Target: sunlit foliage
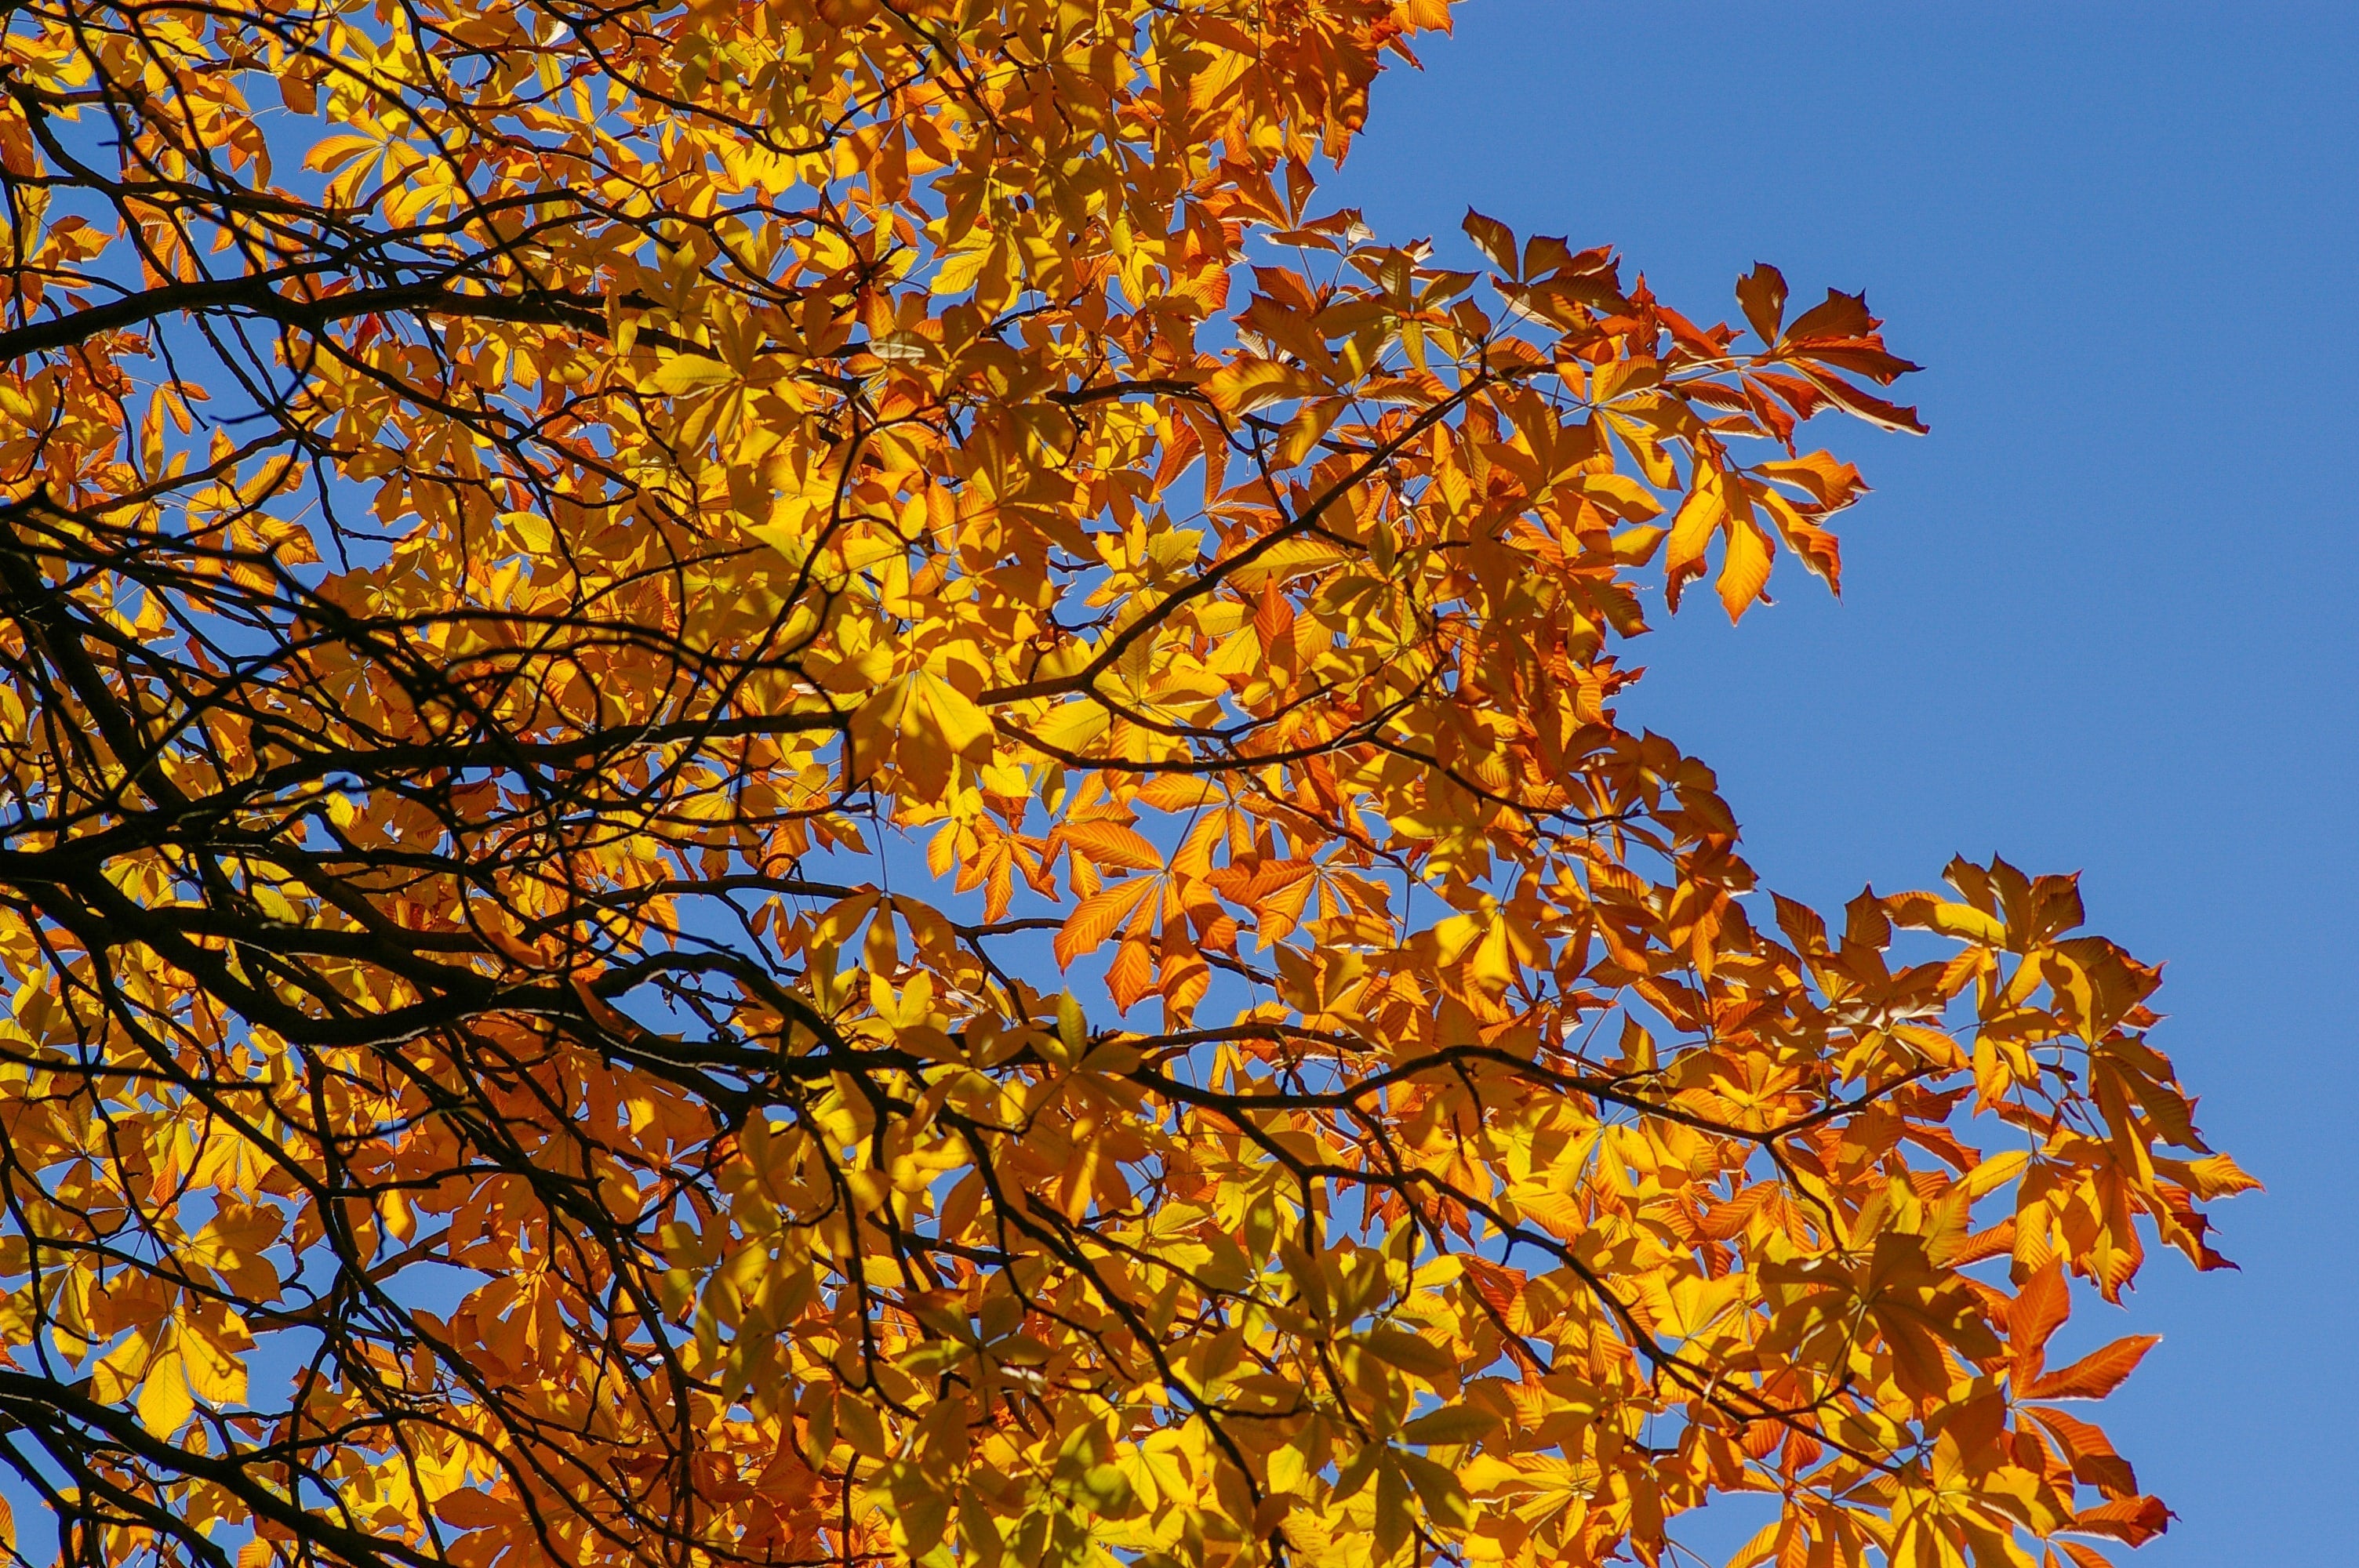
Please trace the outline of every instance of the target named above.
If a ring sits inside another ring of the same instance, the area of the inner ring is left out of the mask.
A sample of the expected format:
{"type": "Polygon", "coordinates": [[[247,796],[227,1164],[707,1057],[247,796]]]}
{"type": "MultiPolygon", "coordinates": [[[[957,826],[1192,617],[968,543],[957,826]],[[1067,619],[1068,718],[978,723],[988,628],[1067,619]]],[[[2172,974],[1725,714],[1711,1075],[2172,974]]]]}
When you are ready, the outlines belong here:
{"type": "MultiPolygon", "coordinates": [[[[1445,44],[1442,0],[699,0],[694,4],[23,0],[0,38],[0,1455],[74,1564],[511,1568],[756,1564],[1576,1564],[1665,1557],[1680,1515],[1726,1491],[1765,1493],[1777,1511],[1739,1564],[2093,1565],[2167,1520],[2096,1428],[2055,1403],[2109,1393],[2152,1341],[2048,1364],[2077,1290],[2118,1301],[2154,1238],[2213,1268],[2201,1205],[2251,1183],[2199,1140],[2147,1008],[2158,972],[2087,934],[2072,880],[1956,861],[1944,892],[1864,892],[1833,921],[1757,890],[1707,767],[1618,719],[1627,642],[1699,588],[1734,618],[1764,600],[1774,560],[1837,583],[1832,519],[1863,488],[1803,427],[1826,414],[1919,429],[1884,391],[1906,371],[1858,297],[1793,307],[1770,266],[1738,283],[1735,328],[1675,312],[1614,258],[1473,216],[1440,244],[1386,243],[1314,190],[1361,124],[1381,59],[1445,44]]],[[[1731,701],[1807,704],[1806,673],[1748,670],[1731,701]]],[[[1647,129],[1621,127],[1611,155],[1644,178],[1647,129]]]]}

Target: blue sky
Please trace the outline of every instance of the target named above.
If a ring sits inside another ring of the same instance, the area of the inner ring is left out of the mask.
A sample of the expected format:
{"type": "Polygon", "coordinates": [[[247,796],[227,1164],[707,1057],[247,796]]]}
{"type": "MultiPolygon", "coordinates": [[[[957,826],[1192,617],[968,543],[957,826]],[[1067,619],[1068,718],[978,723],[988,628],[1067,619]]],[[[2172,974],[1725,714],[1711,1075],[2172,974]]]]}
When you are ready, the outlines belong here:
{"type": "Polygon", "coordinates": [[[1473,0],[1451,38],[1378,83],[1370,130],[1328,191],[1390,238],[1454,235],[1468,203],[1516,227],[1617,245],[1668,301],[1708,320],[1734,316],[1730,285],[1757,258],[1781,265],[1800,298],[1864,287],[1897,351],[1930,366],[1902,386],[1934,426],[1926,440],[1829,429],[1877,490],[1848,520],[1844,601],[1787,568],[1775,606],[1731,630],[1708,594],[1630,653],[1653,673],[1622,710],[1714,763],[1767,879],[1825,903],[1859,890],[1931,885],[1950,854],[2001,852],[2029,871],[2082,869],[2093,926],[2168,968],[2161,1043],[2201,1094],[2205,1130],[2269,1184],[2220,1214],[2239,1273],[2198,1277],[2173,1255],[2155,1260],[2123,1319],[2093,1304],[2090,1340],[2138,1328],[2167,1338],[2107,1411],[2113,1436],[2181,1518],[2136,1568],[2350,1560],[2359,1520],[2351,1316],[2359,1294],[2359,1164],[2350,891],[2359,880],[2359,475],[2353,472],[2359,324],[2359,5],[1589,4],[1568,0],[1473,0]]]}

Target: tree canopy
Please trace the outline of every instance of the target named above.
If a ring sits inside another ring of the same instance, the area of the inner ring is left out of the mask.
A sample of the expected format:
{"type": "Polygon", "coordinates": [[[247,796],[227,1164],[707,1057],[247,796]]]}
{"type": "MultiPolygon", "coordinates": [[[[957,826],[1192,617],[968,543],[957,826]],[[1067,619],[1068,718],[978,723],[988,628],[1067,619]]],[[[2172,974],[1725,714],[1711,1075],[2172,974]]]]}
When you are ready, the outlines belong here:
{"type": "Polygon", "coordinates": [[[2147,1007],[2158,972],[2082,927],[2073,879],[1954,860],[1942,891],[1865,892],[1830,919],[1757,888],[1708,767],[1620,719],[1627,643],[1700,585],[1734,618],[1765,600],[1774,558],[1838,584],[1832,518],[1864,485],[1801,428],[1828,415],[1921,429],[1863,297],[1796,307],[1770,265],[1738,282],[1734,328],[1673,310],[1614,256],[1474,216],[1440,244],[1384,240],[1315,190],[1363,124],[1376,71],[1448,28],[1446,0],[16,0],[0,38],[0,1464],[86,1568],[725,1568],[736,1564],[1565,1564],[1665,1560],[1680,1515],[1735,1491],[1770,1500],[1739,1567],[2095,1565],[2169,1517],[2088,1419],[2153,1341],[2049,1356],[2076,1298],[2119,1299],[2157,1240],[2212,1269],[2203,1204],[2252,1184],[2200,1140],[2147,1007]]]}

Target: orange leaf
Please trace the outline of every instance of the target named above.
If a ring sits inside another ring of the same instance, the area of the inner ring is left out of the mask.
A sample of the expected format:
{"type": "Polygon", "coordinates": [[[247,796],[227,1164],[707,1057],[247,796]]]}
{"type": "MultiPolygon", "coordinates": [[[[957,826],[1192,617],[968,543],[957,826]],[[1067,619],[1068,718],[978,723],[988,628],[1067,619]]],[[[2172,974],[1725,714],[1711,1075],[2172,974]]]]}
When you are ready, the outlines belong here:
{"type": "Polygon", "coordinates": [[[1694,485],[1674,519],[1665,555],[1666,588],[1674,609],[1686,579],[1701,574],[1704,550],[1712,534],[1723,525],[1727,514],[1716,487],[1707,482],[1705,473],[1699,472],[1694,485]]]}
{"type": "Polygon", "coordinates": [[[1315,395],[1321,388],[1310,376],[1292,367],[1268,360],[1242,357],[1221,369],[1204,384],[1205,394],[1224,412],[1235,416],[1251,414],[1276,404],[1315,395]]]}
{"type": "Polygon", "coordinates": [[[1133,936],[1122,942],[1108,970],[1107,984],[1117,1008],[1125,1011],[1153,989],[1154,963],[1149,943],[1133,936]]]}
{"type": "Polygon", "coordinates": [[[2008,1337],[2014,1355],[2016,1382],[2019,1389],[2038,1379],[2044,1367],[2044,1346],[2058,1326],[2066,1319],[2070,1310],[2069,1287],[2060,1266],[2053,1263],[2035,1273],[2022,1287],[2009,1313],[2008,1337]]]}
{"type": "Polygon", "coordinates": [[[1136,878],[1116,882],[1080,901],[1054,939],[1053,950],[1060,968],[1069,966],[1078,956],[1094,950],[1107,939],[1145,896],[1154,890],[1154,879],[1136,878]]]}
{"type": "Polygon", "coordinates": [[[1273,662],[1290,661],[1294,654],[1293,637],[1296,617],[1292,603],[1280,589],[1274,575],[1264,584],[1261,601],[1253,622],[1266,658],[1273,662]]]}
{"type": "Polygon", "coordinates": [[[1780,334],[1788,289],[1786,280],[1778,269],[1767,263],[1756,263],[1751,273],[1738,280],[1735,294],[1748,321],[1766,344],[1775,344],[1780,334]]]}
{"type": "Polygon", "coordinates": [[[1051,835],[1096,863],[1136,870],[1159,870],[1164,864],[1162,852],[1147,838],[1133,828],[1114,821],[1095,820],[1068,823],[1058,827],[1051,835]]]}
{"type": "Polygon", "coordinates": [[[2114,1568],[2114,1564],[2100,1552],[2081,1543],[2060,1540],[2051,1543],[2066,1555],[2077,1568],[2114,1568]]]}
{"type": "Polygon", "coordinates": [[[1479,213],[1470,208],[1462,222],[1462,227],[1486,259],[1504,276],[1516,278],[1520,276],[1516,243],[1513,232],[1505,223],[1479,213]]]}
{"type": "Polygon", "coordinates": [[[1752,604],[1762,598],[1770,574],[1774,550],[1767,535],[1752,524],[1739,523],[1728,529],[1726,551],[1715,586],[1721,600],[1733,623],[1738,621],[1752,604]]]}
{"type": "Polygon", "coordinates": [[[2043,1376],[2021,1392],[2027,1397],[2046,1400],[2091,1400],[2105,1398],[2129,1376],[2150,1348],[2159,1341],[2160,1336],[2144,1335],[2124,1337],[2058,1371],[2043,1376]]]}
{"type": "Polygon", "coordinates": [[[2102,1430],[2064,1411],[2027,1406],[2024,1411],[2059,1444],[2078,1479],[2095,1487],[2110,1500],[2136,1495],[2137,1483],[2132,1466],[2116,1454],[2102,1430]]]}
{"type": "Polygon", "coordinates": [[[2158,1498],[2149,1495],[2110,1501],[2079,1512],[2065,1528],[2076,1532],[2108,1536],[2135,1547],[2164,1532],[2172,1515],[2158,1498]]]}

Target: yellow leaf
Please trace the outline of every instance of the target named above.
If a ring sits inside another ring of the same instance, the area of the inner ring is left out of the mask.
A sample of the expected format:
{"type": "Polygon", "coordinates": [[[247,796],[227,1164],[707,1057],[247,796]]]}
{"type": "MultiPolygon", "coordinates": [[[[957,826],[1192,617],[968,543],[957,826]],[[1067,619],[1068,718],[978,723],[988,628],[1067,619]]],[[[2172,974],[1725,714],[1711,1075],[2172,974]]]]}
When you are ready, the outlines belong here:
{"type": "Polygon", "coordinates": [[[1771,572],[1772,548],[1766,535],[1749,523],[1739,523],[1727,530],[1727,544],[1722,569],[1715,584],[1721,601],[1733,622],[1740,619],[1746,609],[1761,597],[1771,572]]]}
{"type": "Polygon", "coordinates": [[[1235,416],[1252,414],[1277,403],[1313,395],[1320,390],[1319,384],[1299,370],[1267,360],[1242,356],[1225,365],[1204,384],[1204,393],[1224,412],[1235,416]]]}
{"type": "Polygon", "coordinates": [[[1667,530],[1658,525],[1639,524],[1625,528],[1613,535],[1613,555],[1618,564],[1641,568],[1651,559],[1667,535],[1667,530]]]}
{"type": "Polygon", "coordinates": [[[1698,568],[1709,539],[1727,515],[1715,488],[1704,482],[1701,473],[1674,519],[1665,556],[1665,571],[1674,577],[1686,575],[1698,568]]]}
{"type": "Polygon", "coordinates": [[[382,142],[369,136],[352,135],[338,135],[324,137],[311,146],[304,158],[305,167],[318,172],[332,173],[343,164],[364,154],[373,154],[382,150],[382,142]]]}
{"type": "Polygon", "coordinates": [[[1401,1437],[1412,1443],[1438,1445],[1460,1445],[1482,1441],[1499,1431],[1502,1423],[1496,1415],[1480,1407],[1464,1403],[1452,1403],[1412,1420],[1401,1429],[1401,1437]]]}
{"type": "Polygon", "coordinates": [[[136,1410],[141,1424],[155,1436],[168,1438],[178,1433],[194,1410],[195,1403],[179,1351],[167,1348],[150,1362],[137,1398],[136,1410]]]}
{"type": "Polygon", "coordinates": [[[1421,1336],[1381,1325],[1367,1332],[1363,1342],[1368,1350],[1387,1363],[1438,1386],[1456,1387],[1458,1364],[1449,1352],[1421,1336]]]}
{"type": "Polygon", "coordinates": [[[218,1338],[193,1325],[180,1340],[181,1361],[192,1393],[200,1402],[215,1407],[242,1403],[247,1394],[247,1375],[242,1352],[250,1343],[241,1325],[218,1338]]]}
{"type": "Polygon", "coordinates": [[[1892,895],[1886,901],[1894,919],[1902,925],[1929,929],[1993,947],[2005,947],[2006,941],[2006,929],[1997,919],[1968,904],[1946,901],[1930,892],[1911,892],[1892,895]]]}
{"type": "Polygon", "coordinates": [[[929,287],[934,297],[946,297],[964,293],[974,286],[994,251],[987,240],[984,243],[951,252],[944,257],[929,287]]]}
{"type": "Polygon", "coordinates": [[[1028,728],[1042,744],[1061,754],[1077,755],[1085,752],[1090,744],[1107,732],[1111,725],[1111,712],[1101,704],[1085,698],[1065,703],[1050,710],[1049,717],[1028,728]]]}
{"type": "Polygon", "coordinates": [[[947,743],[951,750],[978,765],[989,760],[996,731],[989,714],[933,670],[922,670],[913,675],[920,722],[926,724],[947,743]]]}
{"type": "Polygon", "coordinates": [[[1960,1184],[1971,1199],[1978,1199],[2001,1187],[2022,1171],[2028,1162],[2028,1153],[2020,1150],[2008,1150],[1982,1160],[1962,1179],[1960,1184]]]}
{"type": "Polygon", "coordinates": [[[1663,1326],[1683,1339],[1701,1333],[1741,1297],[1748,1283],[1742,1274],[1712,1280],[1690,1274],[1673,1283],[1663,1298],[1669,1310],[1662,1315],[1663,1326]]]}
{"type": "Polygon", "coordinates": [[[548,519],[536,513],[526,511],[504,513],[500,520],[527,552],[537,555],[547,555],[552,550],[556,535],[548,519]]]}
{"type": "Polygon", "coordinates": [[[1633,523],[1643,523],[1660,514],[1663,507],[1651,492],[1636,481],[1619,472],[1582,474],[1576,481],[1579,491],[1614,515],[1633,523]]]}
{"type": "Polygon", "coordinates": [[[735,373],[721,361],[696,355],[682,354],[669,359],[650,376],[641,384],[645,389],[673,395],[682,395],[705,390],[736,380],[735,373]]]}

